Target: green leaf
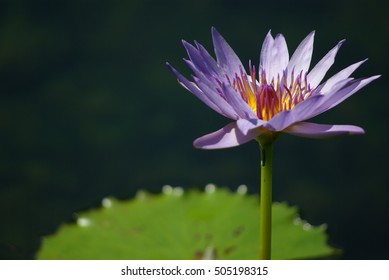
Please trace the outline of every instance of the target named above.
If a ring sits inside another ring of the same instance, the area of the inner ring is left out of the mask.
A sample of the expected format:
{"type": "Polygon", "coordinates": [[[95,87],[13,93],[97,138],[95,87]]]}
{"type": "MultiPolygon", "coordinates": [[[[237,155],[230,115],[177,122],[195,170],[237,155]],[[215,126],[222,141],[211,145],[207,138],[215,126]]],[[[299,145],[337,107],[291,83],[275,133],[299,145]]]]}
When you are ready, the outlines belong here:
{"type": "MultiPolygon", "coordinates": [[[[192,259],[257,259],[259,255],[258,243],[259,227],[259,201],[256,195],[246,195],[242,186],[236,194],[209,184],[204,192],[193,190],[186,193],[180,188],[164,187],[164,192],[156,196],[141,191],[133,200],[121,201],[109,198],[104,199],[102,208],[79,213],[76,223],[62,225],[55,235],[44,237],[37,259],[192,259]]],[[[273,208],[273,259],[292,259],[325,258],[335,254],[336,250],[326,245],[325,228],[312,226],[298,218],[296,208],[289,207],[284,203],[274,203],[273,208]]]]}

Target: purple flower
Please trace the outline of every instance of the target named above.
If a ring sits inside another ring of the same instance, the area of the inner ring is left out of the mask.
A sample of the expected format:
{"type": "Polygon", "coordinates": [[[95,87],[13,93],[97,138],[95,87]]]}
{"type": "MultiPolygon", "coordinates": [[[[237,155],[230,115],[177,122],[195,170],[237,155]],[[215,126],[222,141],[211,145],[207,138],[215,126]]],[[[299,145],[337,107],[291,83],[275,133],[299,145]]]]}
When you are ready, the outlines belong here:
{"type": "Polygon", "coordinates": [[[290,59],[285,39],[282,34],[278,34],[274,39],[269,31],[263,43],[258,69],[250,62],[247,73],[240,60],[233,50],[215,28],[211,28],[216,60],[212,57],[202,45],[197,42],[193,45],[183,41],[184,46],[189,56],[189,60],[184,60],[193,73],[191,82],[171,66],[167,64],[182,86],[191,92],[208,106],[220,114],[234,121],[219,130],[194,140],[194,145],[199,148],[210,149],[227,148],[242,144],[256,138],[268,135],[273,136],[283,132],[297,136],[317,138],[346,134],[361,134],[365,131],[360,127],[349,125],[334,125],[310,123],[305,121],[334,107],[366,85],[379,77],[378,75],[362,79],[354,79],[349,76],[366,60],[356,63],[344,69],[324,82],[322,80],[334,61],[336,54],[345,40],[341,41],[332,49],[309,71],[313,48],[314,32],[310,33],[300,44],[290,59]]]}

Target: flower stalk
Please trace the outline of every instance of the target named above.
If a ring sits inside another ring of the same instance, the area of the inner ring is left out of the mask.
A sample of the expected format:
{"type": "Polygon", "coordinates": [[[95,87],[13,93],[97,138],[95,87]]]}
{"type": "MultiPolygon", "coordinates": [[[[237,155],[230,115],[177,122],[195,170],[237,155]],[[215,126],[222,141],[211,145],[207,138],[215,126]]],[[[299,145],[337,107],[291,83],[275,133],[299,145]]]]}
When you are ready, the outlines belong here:
{"type": "Polygon", "coordinates": [[[274,137],[263,137],[263,134],[262,137],[258,137],[257,140],[259,142],[261,155],[260,169],[261,173],[260,194],[260,223],[259,256],[260,260],[271,260],[271,245],[272,223],[272,165],[273,149],[274,137]]]}

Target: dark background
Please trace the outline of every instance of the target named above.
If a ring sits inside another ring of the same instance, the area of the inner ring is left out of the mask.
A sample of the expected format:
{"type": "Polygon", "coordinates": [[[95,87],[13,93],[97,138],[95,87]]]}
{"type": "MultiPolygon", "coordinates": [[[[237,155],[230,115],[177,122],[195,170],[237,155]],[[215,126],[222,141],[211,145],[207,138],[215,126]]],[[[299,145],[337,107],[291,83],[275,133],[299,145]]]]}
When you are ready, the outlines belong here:
{"type": "Polygon", "coordinates": [[[357,61],[370,58],[353,76],[360,77],[382,74],[381,78],[334,109],[316,118],[316,122],[361,125],[367,132],[365,136],[342,137],[325,140],[313,140],[284,136],[279,139],[275,146],[274,199],[299,206],[302,216],[313,224],[328,223],[329,243],[343,249],[345,259],[389,259],[388,130],[388,114],[389,94],[387,90],[389,34],[385,1],[330,0],[326,1],[140,1],[0,1],[0,259],[31,259],[39,247],[41,236],[53,233],[60,224],[71,219],[74,212],[96,206],[107,195],[130,199],[139,188],[158,193],[164,184],[179,185],[188,188],[211,182],[234,189],[241,184],[247,184],[251,193],[258,193],[259,175],[259,151],[255,141],[233,149],[205,151],[192,149],[192,141],[197,137],[220,128],[229,121],[211,110],[178,85],[175,79],[165,66],[167,60],[184,73],[189,73],[181,59],[186,56],[180,40],[197,40],[212,50],[210,28],[216,26],[246,64],[250,58],[257,64],[261,44],[268,30],[285,35],[291,54],[302,39],[312,30],[316,30],[313,65],[343,37],[348,40],[339,53],[330,75],[357,61]]]}

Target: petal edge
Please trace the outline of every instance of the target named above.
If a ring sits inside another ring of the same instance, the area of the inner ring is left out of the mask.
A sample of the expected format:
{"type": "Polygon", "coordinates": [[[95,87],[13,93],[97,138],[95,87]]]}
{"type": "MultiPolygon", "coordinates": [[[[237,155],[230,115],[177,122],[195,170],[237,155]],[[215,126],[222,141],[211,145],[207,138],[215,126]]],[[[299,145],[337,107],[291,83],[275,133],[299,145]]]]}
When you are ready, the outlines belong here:
{"type": "Polygon", "coordinates": [[[301,122],[293,125],[284,130],[287,133],[296,136],[311,138],[326,138],[341,135],[350,135],[363,134],[365,133],[363,129],[357,126],[349,125],[337,125],[319,124],[307,122],[301,122]]]}
{"type": "Polygon", "coordinates": [[[245,135],[237,128],[236,122],[233,122],[220,129],[216,131],[196,139],[193,144],[196,148],[205,149],[218,149],[234,147],[245,143],[251,140],[256,137],[259,132],[254,132],[252,131],[245,135]]]}

